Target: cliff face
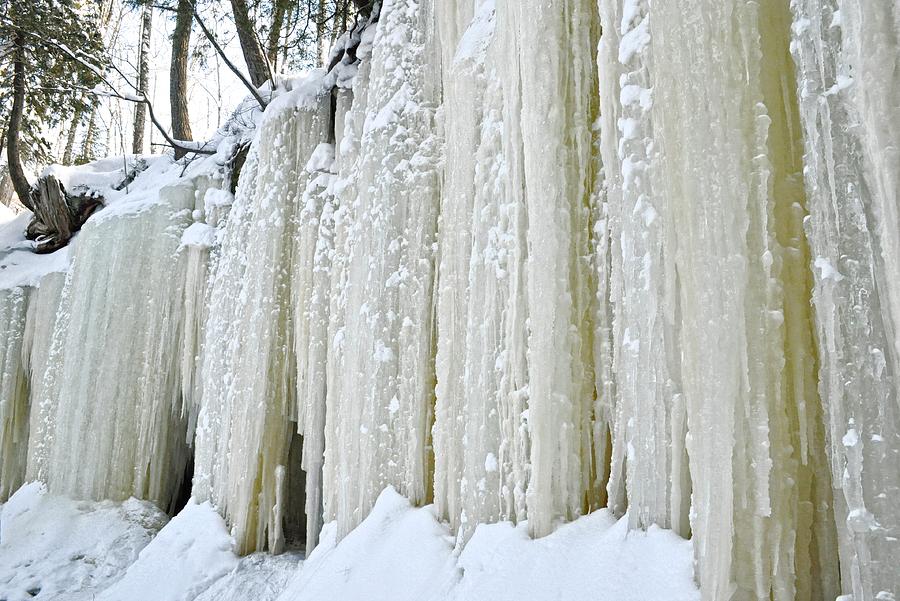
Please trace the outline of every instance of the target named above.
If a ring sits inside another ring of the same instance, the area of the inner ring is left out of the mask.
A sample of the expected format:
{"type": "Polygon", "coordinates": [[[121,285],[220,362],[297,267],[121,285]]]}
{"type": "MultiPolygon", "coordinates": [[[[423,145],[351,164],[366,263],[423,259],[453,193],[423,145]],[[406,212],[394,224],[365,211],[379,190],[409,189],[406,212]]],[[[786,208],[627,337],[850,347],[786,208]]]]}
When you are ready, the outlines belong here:
{"type": "Polygon", "coordinates": [[[219,154],[181,176],[150,173],[88,222],[74,244],[72,267],[40,283],[10,281],[0,295],[1,328],[0,494],[9,495],[25,478],[45,480],[51,491],[80,498],[121,500],[133,495],[176,509],[193,464],[193,497],[212,501],[232,528],[240,551],[280,550],[301,539],[311,552],[326,521],[339,541],[364,519],[388,485],[418,505],[431,504],[464,546],[479,523],[524,522],[533,538],[603,506],[637,530],[657,525],[692,539],[696,578],[705,599],[891,599],[900,593],[900,320],[898,191],[900,187],[900,14],[883,2],[692,0],[669,4],[635,0],[386,0],[368,26],[355,29],[334,69],[285,82],[257,124],[233,199],[225,160],[239,139],[225,136],[219,154]]]}

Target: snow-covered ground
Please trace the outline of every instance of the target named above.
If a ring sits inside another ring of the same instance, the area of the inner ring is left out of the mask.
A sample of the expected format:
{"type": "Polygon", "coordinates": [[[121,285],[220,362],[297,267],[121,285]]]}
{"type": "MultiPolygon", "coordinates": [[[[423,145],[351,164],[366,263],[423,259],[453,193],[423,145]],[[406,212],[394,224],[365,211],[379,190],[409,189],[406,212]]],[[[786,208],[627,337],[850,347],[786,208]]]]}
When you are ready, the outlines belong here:
{"type": "Polygon", "coordinates": [[[578,600],[627,601],[644,600],[693,601],[700,598],[692,580],[690,542],[655,527],[645,532],[628,532],[626,519],[616,521],[604,510],[562,526],[550,536],[535,541],[528,537],[526,524],[503,523],[479,526],[468,545],[460,553],[446,525],[437,520],[432,507],[415,508],[391,488],[384,490],[369,517],[340,543],[335,544],[336,524],[327,524],[320,544],[305,563],[296,551],[276,556],[258,553],[239,559],[232,551],[233,541],[218,513],[208,504],[190,503],[169,522],[152,504],[131,499],[121,504],[79,502],[49,494],[36,482],[21,488],[0,510],[0,599],[7,601],[43,600],[152,601],[289,601],[300,598],[321,601],[524,601],[578,600]]]}
{"type": "Polygon", "coordinates": [[[110,502],[86,503],[46,494],[44,488],[37,482],[23,487],[4,504],[0,516],[0,598],[8,601],[64,599],[68,601],[88,600],[118,580],[167,521],[167,516],[149,503],[132,499],[120,504],[110,502]]]}

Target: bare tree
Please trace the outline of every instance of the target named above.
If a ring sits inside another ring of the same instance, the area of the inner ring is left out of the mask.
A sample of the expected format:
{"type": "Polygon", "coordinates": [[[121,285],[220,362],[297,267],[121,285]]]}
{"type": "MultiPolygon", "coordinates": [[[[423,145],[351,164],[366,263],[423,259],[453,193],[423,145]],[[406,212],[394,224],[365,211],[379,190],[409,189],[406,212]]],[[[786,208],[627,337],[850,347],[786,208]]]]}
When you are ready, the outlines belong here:
{"type": "MultiPolygon", "coordinates": [[[[148,97],[149,91],[149,63],[152,17],[153,8],[150,0],[144,0],[142,9],[141,32],[138,66],[138,91],[142,97],[148,97]]],[[[146,107],[142,102],[135,105],[132,151],[136,155],[144,152],[144,139],[146,119],[146,107]]]]}
{"type": "Polygon", "coordinates": [[[231,4],[239,41],[252,83],[258,87],[269,79],[269,69],[253,22],[250,16],[246,0],[231,0],[231,4]]]}
{"type": "Polygon", "coordinates": [[[71,124],[68,131],[66,144],[63,155],[62,164],[67,165],[71,165],[74,159],[74,150],[77,131],[84,114],[84,111],[79,107],[75,112],[72,118],[71,124]]]}
{"type": "MultiPolygon", "coordinates": [[[[172,128],[172,134],[175,140],[188,141],[192,139],[187,100],[187,65],[191,31],[194,10],[192,0],[178,0],[175,27],[172,39],[172,50],[170,74],[170,97],[172,128]]],[[[186,154],[184,149],[176,147],[174,152],[177,160],[186,154]]]]}
{"type": "Polygon", "coordinates": [[[282,30],[285,18],[290,8],[291,0],[274,0],[274,5],[272,13],[272,18],[267,40],[266,49],[267,57],[269,62],[273,67],[277,66],[279,46],[282,30]]]}

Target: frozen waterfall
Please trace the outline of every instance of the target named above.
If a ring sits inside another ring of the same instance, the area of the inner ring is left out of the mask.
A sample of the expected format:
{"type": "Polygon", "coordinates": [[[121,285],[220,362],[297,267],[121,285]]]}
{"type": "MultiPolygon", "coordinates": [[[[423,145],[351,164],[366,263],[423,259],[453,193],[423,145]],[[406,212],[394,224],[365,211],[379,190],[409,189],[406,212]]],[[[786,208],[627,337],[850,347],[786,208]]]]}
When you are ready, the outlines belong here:
{"type": "Polygon", "coordinates": [[[226,191],[219,156],[161,188],[97,212],[74,241],[70,270],[0,289],[0,500],[32,478],[76,498],[146,498],[171,511],[193,460],[193,497],[212,501],[231,527],[241,553],[315,547],[324,522],[334,521],[340,539],[364,520],[387,485],[419,505],[432,504],[464,547],[479,524],[526,520],[534,538],[605,505],[636,531],[658,524],[692,540],[696,580],[705,600],[900,599],[900,12],[892,1],[794,0],[386,0],[367,23],[358,23],[337,46],[333,68],[279,81],[270,106],[257,119],[234,197],[226,191]]]}

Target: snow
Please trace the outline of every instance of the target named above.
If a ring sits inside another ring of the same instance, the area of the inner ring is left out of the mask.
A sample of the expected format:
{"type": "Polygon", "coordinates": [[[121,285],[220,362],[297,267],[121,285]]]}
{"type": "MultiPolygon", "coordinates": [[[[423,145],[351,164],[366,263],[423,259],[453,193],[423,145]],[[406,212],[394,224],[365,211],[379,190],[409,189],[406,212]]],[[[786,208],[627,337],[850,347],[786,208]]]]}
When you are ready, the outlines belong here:
{"type": "Polygon", "coordinates": [[[367,519],[338,543],[336,522],[326,524],[320,544],[305,562],[293,551],[276,557],[259,552],[239,559],[233,552],[234,542],[217,511],[207,503],[190,502],[171,520],[150,504],[131,499],[120,504],[109,502],[78,502],[50,494],[38,482],[24,486],[4,505],[0,514],[0,592],[7,600],[46,599],[113,601],[287,601],[300,598],[349,601],[470,601],[477,599],[552,601],[561,598],[574,601],[600,598],[609,601],[652,600],[697,601],[700,596],[692,580],[690,542],[655,527],[644,533],[629,532],[626,518],[618,521],[602,510],[563,526],[544,539],[531,540],[525,523],[516,526],[507,522],[478,526],[469,544],[460,553],[447,526],[437,519],[433,506],[417,508],[389,487],[382,492],[367,519]]]}
{"type": "Polygon", "coordinates": [[[432,506],[414,508],[390,487],[380,495],[370,515],[340,543],[335,544],[335,523],[326,525],[320,544],[278,600],[283,601],[302,598],[350,601],[472,601],[482,599],[518,601],[590,600],[621,601],[638,599],[680,601],[696,601],[700,597],[692,579],[690,542],[655,527],[646,532],[629,532],[627,519],[615,520],[607,511],[599,511],[563,526],[546,538],[531,540],[526,523],[515,526],[508,522],[479,525],[461,554],[454,551],[454,538],[445,525],[438,521],[432,506]]]}
{"type": "Polygon", "coordinates": [[[151,503],[130,499],[122,503],[74,501],[62,496],[49,494],[41,483],[31,483],[24,486],[3,505],[0,514],[0,597],[9,601],[43,600],[90,601],[273,601],[302,562],[295,552],[276,557],[261,554],[240,558],[233,551],[234,542],[219,514],[207,503],[201,504],[191,501],[171,520],[151,503]]]}
{"type": "Polygon", "coordinates": [[[10,601],[65,599],[69,601],[88,601],[96,598],[97,593],[121,578],[126,568],[136,560],[140,552],[166,523],[167,517],[150,503],[131,499],[120,504],[111,502],[85,503],[46,493],[46,489],[37,482],[23,487],[4,504],[0,516],[0,596],[10,601]]]}
{"type": "Polygon", "coordinates": [[[22,286],[37,286],[42,278],[50,273],[67,271],[70,260],[70,249],[66,247],[48,255],[38,255],[32,252],[35,244],[25,238],[25,229],[33,216],[28,210],[10,219],[0,222],[0,291],[22,286]]]}
{"type": "Polygon", "coordinates": [[[181,245],[186,246],[191,246],[199,248],[210,248],[215,244],[216,240],[215,233],[215,228],[205,223],[199,222],[195,222],[186,228],[181,238],[181,245]]]}
{"type": "Polygon", "coordinates": [[[97,597],[97,601],[192,601],[215,582],[225,577],[238,567],[239,561],[233,550],[233,542],[221,517],[208,503],[198,504],[192,501],[169,522],[147,546],[142,549],[137,559],[127,569],[119,580],[97,597]]]}

